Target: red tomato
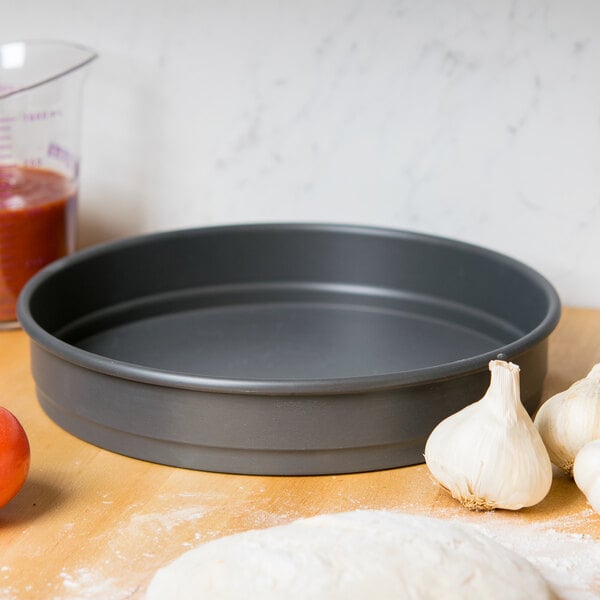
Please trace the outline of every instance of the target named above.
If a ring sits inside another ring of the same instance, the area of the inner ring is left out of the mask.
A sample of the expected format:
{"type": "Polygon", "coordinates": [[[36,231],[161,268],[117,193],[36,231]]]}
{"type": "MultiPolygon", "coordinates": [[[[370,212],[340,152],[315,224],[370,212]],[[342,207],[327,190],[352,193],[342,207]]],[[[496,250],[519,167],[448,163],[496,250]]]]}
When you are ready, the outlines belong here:
{"type": "Polygon", "coordinates": [[[24,484],[29,470],[30,460],[30,449],[27,436],[21,424],[11,412],[0,406],[0,508],[8,503],[18,492],[24,484]]]}

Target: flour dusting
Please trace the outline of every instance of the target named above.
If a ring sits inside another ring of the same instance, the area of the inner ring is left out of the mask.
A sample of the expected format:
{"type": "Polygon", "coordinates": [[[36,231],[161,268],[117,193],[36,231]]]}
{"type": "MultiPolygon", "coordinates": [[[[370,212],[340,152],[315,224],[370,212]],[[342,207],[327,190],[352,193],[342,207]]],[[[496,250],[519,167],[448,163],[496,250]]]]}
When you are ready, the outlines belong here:
{"type": "Polygon", "coordinates": [[[592,586],[597,587],[600,583],[600,543],[588,535],[560,531],[547,524],[535,524],[527,527],[501,522],[490,524],[475,525],[476,529],[527,559],[537,568],[563,600],[593,600],[599,596],[591,591],[592,586]]]}
{"type": "MultiPolygon", "coordinates": [[[[600,542],[587,534],[564,531],[569,528],[584,528],[588,521],[599,517],[590,509],[542,522],[531,523],[519,518],[518,513],[508,514],[501,511],[485,513],[472,513],[458,507],[450,509],[439,509],[430,515],[461,523],[472,527],[523,557],[535,566],[551,585],[561,600],[597,600],[600,596],[592,590],[600,588],[600,542]]],[[[423,510],[419,507],[412,505],[403,510],[417,514],[423,514],[423,510]]]]}
{"type": "Polygon", "coordinates": [[[120,582],[115,578],[108,576],[104,573],[95,569],[85,568],[79,568],[71,572],[64,571],[60,574],[67,597],[80,598],[95,598],[107,600],[123,600],[132,596],[136,591],[135,587],[128,589],[122,586],[120,582]]]}
{"type": "MultiPolygon", "coordinates": [[[[587,534],[565,532],[564,528],[582,526],[589,518],[597,518],[591,510],[540,523],[528,524],[500,513],[469,513],[458,507],[454,509],[439,510],[430,515],[470,526],[526,559],[537,568],[553,588],[561,600],[596,600],[600,597],[592,590],[600,588],[600,543],[587,534]]],[[[84,567],[63,574],[63,595],[56,596],[56,600],[81,599],[124,600],[128,598],[143,598],[144,590],[128,587],[125,580],[109,576],[114,560],[126,560],[123,544],[133,536],[153,542],[142,548],[137,560],[146,560],[155,565],[148,573],[164,563],[160,559],[161,546],[168,543],[169,535],[179,526],[201,521],[207,512],[203,506],[192,506],[160,513],[133,514],[123,528],[109,543],[112,553],[102,566],[84,567]]],[[[247,511],[245,524],[257,530],[288,523],[300,515],[263,510],[247,511]]],[[[189,540],[181,543],[181,553],[218,536],[218,532],[204,532],[192,532],[189,540]]],[[[401,512],[418,516],[426,513],[421,506],[405,506],[401,512]]]]}
{"type": "MultiPolygon", "coordinates": [[[[15,588],[10,566],[0,565],[0,600],[20,600],[25,597],[43,597],[52,600],[143,600],[147,583],[157,570],[184,552],[221,536],[224,522],[229,533],[284,525],[301,517],[294,499],[279,498],[277,503],[260,504],[245,500],[234,503],[225,494],[218,498],[207,492],[186,491],[173,494],[158,494],[151,508],[145,503],[132,503],[118,521],[92,539],[97,551],[92,559],[77,562],[62,570],[56,580],[48,582],[47,590],[15,588]]],[[[600,590],[600,541],[585,533],[590,523],[600,518],[590,509],[531,524],[521,513],[500,511],[488,513],[471,513],[460,506],[443,508],[399,502],[390,512],[402,512],[409,517],[428,516],[456,522],[471,527],[526,559],[539,570],[561,600],[597,600],[600,596],[595,590],[600,590]]],[[[340,504],[347,510],[381,508],[345,495],[340,504]]],[[[76,542],[78,531],[76,523],[68,522],[60,526],[63,535],[72,543],[76,542]]],[[[111,502],[110,496],[106,495],[99,500],[102,504],[111,502]]],[[[326,512],[336,512],[334,502],[326,512]]]]}

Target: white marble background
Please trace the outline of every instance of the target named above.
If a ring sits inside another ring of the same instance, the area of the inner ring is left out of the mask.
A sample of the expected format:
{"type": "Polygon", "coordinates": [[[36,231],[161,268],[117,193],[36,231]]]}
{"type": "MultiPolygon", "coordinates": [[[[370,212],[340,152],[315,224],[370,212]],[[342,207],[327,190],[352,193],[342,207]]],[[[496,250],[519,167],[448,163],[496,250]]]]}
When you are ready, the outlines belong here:
{"type": "Polygon", "coordinates": [[[600,307],[600,3],[595,0],[411,0],[0,0],[0,39],[41,38],[68,39],[92,46],[102,55],[90,71],[85,92],[81,227],[83,245],[144,232],[216,223],[289,220],[346,222],[391,226],[454,237],[496,249],[532,265],[555,284],[565,304],[600,307]]]}

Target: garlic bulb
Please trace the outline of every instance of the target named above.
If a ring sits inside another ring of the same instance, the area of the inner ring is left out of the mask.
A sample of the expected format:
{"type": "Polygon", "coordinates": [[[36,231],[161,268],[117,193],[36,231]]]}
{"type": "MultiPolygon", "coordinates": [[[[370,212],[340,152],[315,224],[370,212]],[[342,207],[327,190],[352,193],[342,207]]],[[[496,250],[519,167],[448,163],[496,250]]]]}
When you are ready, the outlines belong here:
{"type": "Polygon", "coordinates": [[[577,453],[573,467],[573,475],[576,483],[579,488],[585,495],[590,505],[596,512],[600,514],[600,438],[588,443],[577,453]]]}
{"type": "Polygon", "coordinates": [[[600,437],[600,362],[594,366],[586,377],[576,382],[566,390],[551,397],[541,406],[535,418],[534,422],[540,433],[553,463],[562,469],[568,474],[572,475],[573,462],[579,450],[588,442],[600,437]]]}
{"type": "Polygon", "coordinates": [[[549,457],[539,434],[520,400],[519,369],[517,365],[498,360],[489,362],[491,382],[487,391],[481,399],[442,421],[431,433],[425,446],[425,461],[434,479],[466,507],[473,510],[489,510],[501,508],[514,510],[539,503],[547,494],[552,482],[552,468],[549,457]]]}

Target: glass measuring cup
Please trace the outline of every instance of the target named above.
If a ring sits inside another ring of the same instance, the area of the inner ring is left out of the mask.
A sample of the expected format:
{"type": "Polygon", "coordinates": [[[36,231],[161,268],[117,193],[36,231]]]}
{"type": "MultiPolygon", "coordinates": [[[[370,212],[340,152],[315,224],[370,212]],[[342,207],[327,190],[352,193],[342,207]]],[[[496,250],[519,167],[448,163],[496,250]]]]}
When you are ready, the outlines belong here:
{"type": "Polygon", "coordinates": [[[16,302],[21,289],[29,278],[47,264],[75,250],[76,220],[80,150],[81,94],[86,68],[98,55],[90,49],[70,43],[49,41],[26,41],[0,44],[0,329],[16,327],[16,302]]]}

